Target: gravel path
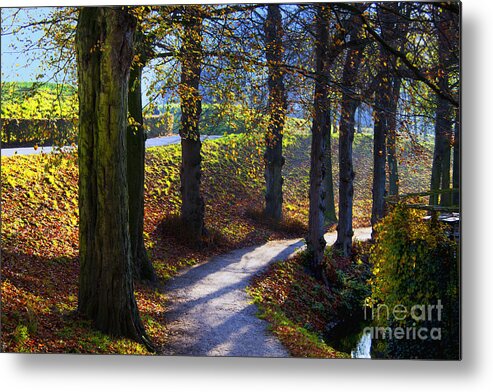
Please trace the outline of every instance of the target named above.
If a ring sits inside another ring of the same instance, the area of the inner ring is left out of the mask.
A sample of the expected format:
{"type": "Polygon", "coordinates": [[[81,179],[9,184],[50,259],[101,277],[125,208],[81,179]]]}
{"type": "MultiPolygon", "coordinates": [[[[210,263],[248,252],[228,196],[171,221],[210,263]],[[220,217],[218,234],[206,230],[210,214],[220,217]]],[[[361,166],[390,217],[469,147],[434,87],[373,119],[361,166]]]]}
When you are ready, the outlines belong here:
{"type": "MultiPolygon", "coordinates": [[[[246,248],[233,251],[227,254],[214,257],[207,262],[185,270],[167,283],[166,292],[169,300],[167,317],[170,334],[170,341],[164,355],[263,357],[289,357],[288,353],[279,341],[267,329],[267,322],[256,317],[257,308],[252,303],[245,290],[253,276],[267,267],[270,263],[287,258],[303,245],[303,240],[292,240],[272,241],[260,246],[246,248]]],[[[355,237],[362,240],[370,238],[371,228],[355,229],[355,237]]],[[[326,238],[329,245],[335,241],[336,233],[327,233],[326,238]]]]}

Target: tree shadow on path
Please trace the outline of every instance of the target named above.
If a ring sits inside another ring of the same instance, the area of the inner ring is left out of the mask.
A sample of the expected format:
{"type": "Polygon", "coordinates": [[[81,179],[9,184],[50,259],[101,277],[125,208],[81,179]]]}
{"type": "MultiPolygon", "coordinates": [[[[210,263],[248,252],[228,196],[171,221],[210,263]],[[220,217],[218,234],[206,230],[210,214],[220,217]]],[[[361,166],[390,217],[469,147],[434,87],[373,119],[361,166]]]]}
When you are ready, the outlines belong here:
{"type": "Polygon", "coordinates": [[[166,354],[177,355],[240,356],[273,357],[283,357],[289,355],[278,340],[268,333],[266,322],[256,317],[257,309],[245,291],[252,277],[260,272],[273,262],[286,259],[304,244],[301,240],[274,241],[258,246],[233,251],[224,255],[213,257],[206,263],[190,268],[169,282],[166,289],[171,302],[167,317],[172,337],[166,354]]]}

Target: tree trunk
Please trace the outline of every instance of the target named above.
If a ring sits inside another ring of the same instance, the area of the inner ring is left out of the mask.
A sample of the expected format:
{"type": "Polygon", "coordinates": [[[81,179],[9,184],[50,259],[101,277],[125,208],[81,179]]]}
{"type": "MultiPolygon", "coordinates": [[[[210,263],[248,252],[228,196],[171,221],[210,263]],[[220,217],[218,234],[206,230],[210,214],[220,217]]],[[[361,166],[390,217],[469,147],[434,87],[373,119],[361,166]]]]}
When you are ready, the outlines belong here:
{"type": "Polygon", "coordinates": [[[314,103],[314,116],[312,126],[309,201],[309,220],[308,235],[306,239],[307,247],[310,257],[310,266],[317,279],[323,279],[325,275],[323,271],[323,259],[326,242],[324,238],[324,231],[326,188],[324,184],[327,171],[327,142],[330,136],[330,129],[329,102],[327,76],[326,70],[330,69],[328,48],[329,30],[329,8],[327,4],[317,5],[315,55],[317,76],[315,80],[314,103]]]}
{"type": "MultiPolygon", "coordinates": [[[[353,153],[352,149],[354,137],[355,119],[356,111],[359,105],[359,101],[346,90],[342,95],[341,114],[339,129],[339,216],[337,230],[337,239],[334,247],[342,252],[345,257],[351,256],[352,250],[352,239],[353,235],[352,218],[354,187],[353,153]]],[[[349,50],[347,55],[343,72],[343,86],[351,87],[358,72],[362,57],[362,50],[349,50]]]]}
{"type": "Polygon", "coordinates": [[[371,222],[372,228],[383,217],[385,205],[386,183],[386,142],[388,126],[388,112],[390,104],[390,92],[388,87],[389,81],[384,76],[380,76],[379,88],[376,90],[375,102],[374,144],[373,149],[373,174],[372,197],[372,209],[371,222]]]}
{"type": "MultiPolygon", "coordinates": [[[[395,148],[396,126],[395,119],[401,81],[393,80],[393,72],[397,67],[396,58],[390,54],[384,47],[380,46],[380,59],[381,67],[378,77],[378,83],[375,92],[375,100],[374,111],[375,115],[373,161],[372,209],[371,222],[373,228],[372,237],[375,233],[375,224],[384,216],[385,210],[386,182],[386,173],[387,153],[389,157],[389,180],[391,180],[392,193],[397,194],[398,190],[397,164],[395,148]],[[389,146],[389,151],[387,152],[387,141],[389,146]]],[[[399,46],[398,42],[404,38],[407,32],[407,26],[400,26],[398,15],[402,6],[400,3],[389,3],[389,8],[379,8],[377,12],[381,21],[382,36],[393,46],[399,46]]]]}
{"type": "Polygon", "coordinates": [[[446,192],[441,193],[440,200],[440,206],[451,206],[452,194],[446,190],[450,190],[451,180],[451,172],[452,134],[452,122],[448,121],[447,133],[443,142],[443,151],[441,177],[441,189],[446,192]]]}
{"type": "Polygon", "coordinates": [[[309,220],[308,235],[306,239],[307,247],[310,257],[310,266],[316,277],[320,280],[323,276],[323,257],[326,244],[324,237],[324,201],[326,194],[323,185],[326,169],[325,143],[327,139],[324,133],[326,128],[322,126],[323,120],[322,115],[318,112],[313,121],[312,130],[310,174],[309,203],[309,220]]]}
{"type": "Polygon", "coordinates": [[[327,225],[337,222],[335,207],[332,165],[331,128],[332,120],[331,113],[330,90],[328,81],[330,78],[330,73],[336,54],[331,52],[329,45],[329,30],[330,10],[328,5],[318,7],[318,39],[320,47],[316,51],[316,78],[315,93],[316,109],[317,129],[321,128],[324,140],[323,143],[324,176],[322,181],[323,207],[324,212],[323,215],[324,219],[322,224],[323,228],[327,225]]]}
{"type": "Polygon", "coordinates": [[[362,108],[361,105],[357,111],[358,115],[357,116],[357,133],[361,133],[361,120],[362,114],[361,112],[362,108]]]}
{"type": "Polygon", "coordinates": [[[325,152],[326,171],[323,184],[326,195],[324,199],[325,203],[324,222],[326,226],[337,222],[337,216],[335,208],[334,189],[332,167],[332,148],[330,126],[331,128],[331,119],[330,102],[327,91],[326,103],[327,107],[326,112],[327,124],[328,130],[325,135],[326,139],[325,144],[326,145],[325,152]]]}
{"type": "MultiPolygon", "coordinates": [[[[438,100],[435,123],[435,135],[434,152],[432,166],[431,184],[430,189],[432,192],[437,191],[447,182],[447,178],[443,179],[443,175],[446,170],[450,173],[450,144],[449,138],[451,127],[451,123],[449,119],[451,108],[450,103],[445,99],[441,97],[437,97],[438,100]],[[447,160],[447,155],[449,156],[447,160]]],[[[437,193],[430,195],[430,205],[438,205],[440,199],[444,199],[437,193]]],[[[450,174],[447,176],[450,183],[450,174]]]]}
{"type": "Polygon", "coordinates": [[[181,70],[181,80],[179,88],[179,93],[181,101],[181,118],[180,131],[182,152],[181,175],[181,194],[182,198],[181,219],[189,234],[189,239],[194,243],[200,243],[205,232],[204,221],[204,201],[200,191],[201,175],[201,145],[199,127],[199,122],[202,109],[201,96],[199,90],[202,60],[203,56],[202,47],[202,20],[199,9],[195,6],[185,8],[183,27],[183,34],[181,70]]]}
{"type": "Polygon", "coordinates": [[[460,205],[460,171],[461,167],[460,162],[460,158],[461,154],[460,149],[460,136],[461,132],[460,125],[460,109],[456,109],[456,114],[454,130],[453,158],[453,178],[452,182],[453,184],[453,188],[458,190],[453,192],[452,198],[452,203],[455,207],[460,205]]]}
{"type": "MultiPolygon", "coordinates": [[[[445,190],[450,188],[450,175],[452,132],[452,106],[450,102],[441,96],[437,95],[437,107],[435,123],[435,140],[430,191],[435,192],[441,189],[445,190]]],[[[439,28],[438,35],[438,55],[439,61],[438,84],[441,91],[449,91],[449,79],[448,70],[450,51],[450,25],[452,18],[446,13],[442,13],[436,16],[439,28]]],[[[444,192],[430,195],[430,204],[435,205],[450,205],[452,196],[450,193],[444,192]]]]}
{"type": "Polygon", "coordinates": [[[144,190],[145,168],[145,142],[146,138],[143,126],[142,101],[141,81],[142,77],[142,66],[134,62],[130,74],[128,101],[129,116],[132,122],[127,128],[127,172],[129,203],[129,226],[131,245],[131,254],[134,278],[140,280],[147,280],[153,282],[157,279],[154,269],[145,249],[143,233],[144,223],[144,190]]]}
{"type": "Polygon", "coordinates": [[[281,220],[283,196],[282,189],[283,180],[282,175],[282,168],[284,164],[284,158],[282,154],[282,140],[287,108],[287,103],[284,82],[284,70],[282,66],[284,50],[282,39],[284,34],[282,24],[282,19],[279,4],[268,5],[267,17],[264,26],[266,55],[268,70],[269,106],[269,124],[265,139],[266,144],[264,157],[265,161],[265,170],[264,174],[266,185],[265,201],[266,200],[264,215],[273,222],[277,223],[281,220]]]}
{"type": "Polygon", "coordinates": [[[80,250],[79,311],[94,321],[95,327],[108,334],[127,337],[143,343],[152,348],[140,319],[134,295],[130,251],[126,150],[127,104],[129,70],[132,59],[132,41],[136,23],[127,10],[119,8],[84,8],[80,10],[76,39],[79,89],[79,184],[80,250]]]}
{"type": "Polygon", "coordinates": [[[389,109],[388,128],[388,136],[387,141],[388,155],[389,177],[389,195],[399,195],[399,185],[398,164],[396,147],[397,139],[397,110],[400,93],[401,81],[399,77],[395,77],[393,83],[393,91],[392,98],[389,109]]]}

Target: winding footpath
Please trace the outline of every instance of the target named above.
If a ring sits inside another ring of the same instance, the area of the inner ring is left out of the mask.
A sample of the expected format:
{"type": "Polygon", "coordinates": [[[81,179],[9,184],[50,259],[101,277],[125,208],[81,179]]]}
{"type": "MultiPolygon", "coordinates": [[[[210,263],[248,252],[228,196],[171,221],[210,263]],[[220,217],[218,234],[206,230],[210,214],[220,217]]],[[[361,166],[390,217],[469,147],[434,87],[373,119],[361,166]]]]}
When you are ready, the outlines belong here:
{"type": "MultiPolygon", "coordinates": [[[[288,353],[279,340],[269,333],[267,322],[256,317],[257,308],[251,301],[245,290],[253,276],[263,270],[273,262],[286,259],[304,245],[302,239],[272,241],[263,245],[236,250],[229,253],[211,258],[208,262],[188,268],[167,283],[166,292],[169,302],[167,315],[170,340],[164,355],[215,356],[268,357],[289,357],[288,353]]],[[[362,240],[370,238],[371,228],[355,229],[355,238],[362,240]]],[[[328,245],[334,244],[337,233],[332,232],[325,235],[328,245]]]]}

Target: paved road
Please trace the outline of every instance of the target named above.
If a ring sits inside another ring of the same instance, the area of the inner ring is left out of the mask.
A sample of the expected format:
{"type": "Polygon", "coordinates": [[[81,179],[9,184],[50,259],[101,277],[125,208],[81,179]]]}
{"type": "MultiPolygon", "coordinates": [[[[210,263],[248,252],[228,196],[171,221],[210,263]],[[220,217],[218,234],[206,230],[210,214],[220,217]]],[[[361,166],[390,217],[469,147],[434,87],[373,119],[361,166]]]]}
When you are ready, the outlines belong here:
{"type": "MultiPolygon", "coordinates": [[[[187,269],[168,283],[166,291],[169,300],[167,317],[170,334],[170,341],[164,355],[218,356],[289,357],[288,353],[279,340],[269,333],[267,322],[256,317],[257,308],[252,303],[245,290],[253,276],[267,267],[270,263],[287,258],[303,245],[301,238],[293,240],[272,241],[260,246],[236,250],[224,255],[213,257],[207,262],[187,269]]],[[[371,228],[355,229],[355,237],[361,240],[371,238],[371,228]]],[[[327,244],[334,244],[336,237],[336,232],[326,234],[327,244]]]]}
{"type": "MultiPolygon", "coordinates": [[[[39,154],[43,153],[47,154],[52,152],[54,148],[50,146],[40,147],[36,149],[29,147],[1,149],[1,157],[10,157],[16,155],[28,155],[39,154]]],[[[172,136],[168,136],[153,138],[146,140],[146,148],[180,143],[180,135],[174,135],[172,136]]],[[[216,139],[222,137],[219,135],[209,135],[205,136],[201,136],[201,141],[207,140],[211,140],[216,139]]],[[[69,146],[66,146],[62,149],[69,150],[73,148],[69,146]]]]}

